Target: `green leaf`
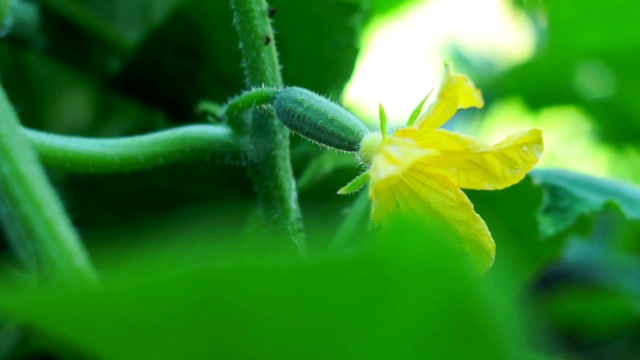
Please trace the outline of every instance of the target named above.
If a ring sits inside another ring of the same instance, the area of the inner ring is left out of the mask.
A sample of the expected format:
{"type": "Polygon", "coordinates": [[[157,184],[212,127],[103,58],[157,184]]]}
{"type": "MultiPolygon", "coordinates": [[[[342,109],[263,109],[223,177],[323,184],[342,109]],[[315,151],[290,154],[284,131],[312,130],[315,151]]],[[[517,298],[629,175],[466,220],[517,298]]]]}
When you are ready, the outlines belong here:
{"type": "MultiPolygon", "coordinates": [[[[244,89],[238,39],[232,27],[232,15],[227,1],[145,0],[141,1],[61,0],[47,0],[37,3],[42,16],[42,35],[32,44],[33,48],[101,81],[136,100],[161,109],[179,120],[191,118],[198,102],[204,99],[222,102],[244,89]]],[[[344,86],[351,76],[358,51],[359,36],[368,16],[366,0],[315,0],[302,2],[294,0],[274,0],[269,3],[275,8],[272,19],[277,34],[274,40],[280,53],[283,75],[286,84],[304,87],[338,100],[344,86]]]]}
{"type": "MultiPolygon", "coordinates": [[[[166,108],[177,117],[183,118],[190,115],[196,103],[204,98],[209,100],[222,101],[236,94],[244,87],[237,35],[232,30],[232,16],[227,1],[191,1],[178,8],[170,18],[147,37],[124,67],[116,81],[117,87],[141,100],[166,108]]],[[[360,32],[364,24],[366,12],[362,0],[315,0],[302,2],[294,0],[275,0],[268,3],[277,10],[272,17],[276,35],[274,40],[279,53],[284,83],[306,88],[334,99],[338,99],[353,70],[358,50],[357,44],[360,32]]]]}
{"type": "MultiPolygon", "coordinates": [[[[563,258],[545,269],[535,283],[532,292],[534,303],[547,322],[553,325],[554,329],[561,334],[586,347],[604,345],[627,336],[640,326],[640,313],[637,309],[640,304],[637,295],[640,290],[637,275],[640,270],[640,260],[637,241],[638,220],[631,227],[620,212],[607,205],[606,209],[593,216],[595,220],[591,234],[584,237],[573,233],[566,237],[566,247],[563,258]],[[636,249],[635,254],[625,253],[607,243],[619,242],[623,234],[622,228],[633,229],[633,239],[636,249]]],[[[616,352],[637,353],[639,349],[638,341],[622,342],[618,350],[608,352],[608,356],[617,359],[616,352]]]]}
{"type": "Polygon", "coordinates": [[[193,117],[193,111],[201,100],[224,102],[231,97],[240,93],[246,86],[243,82],[238,36],[232,25],[233,16],[228,1],[189,1],[178,7],[174,11],[162,24],[151,31],[137,47],[135,53],[123,63],[121,69],[112,79],[114,87],[136,100],[162,109],[176,119],[189,119],[193,117]]]}
{"type": "Polygon", "coordinates": [[[344,86],[351,76],[359,48],[359,37],[368,17],[368,1],[358,0],[315,0],[309,1],[287,0],[274,0],[268,3],[278,9],[273,18],[276,34],[276,45],[280,53],[280,60],[283,65],[282,72],[285,84],[307,88],[336,100],[340,98],[344,86]]]}
{"type": "Polygon", "coordinates": [[[370,0],[371,12],[375,15],[384,15],[388,13],[392,12],[401,7],[410,4],[415,3],[419,0],[370,0]]]}
{"type": "Polygon", "coordinates": [[[71,0],[44,0],[39,3],[44,20],[43,28],[46,38],[48,54],[52,55],[75,67],[102,77],[111,76],[121,70],[123,62],[134,53],[146,36],[161,25],[184,0],[148,0],[134,1],[116,0],[112,1],[90,0],[79,1],[71,0]]]}
{"type": "Polygon", "coordinates": [[[369,180],[369,172],[364,172],[355,178],[345,186],[338,190],[337,194],[343,195],[350,194],[359,190],[365,185],[366,185],[369,180]]]}
{"type": "Polygon", "coordinates": [[[534,171],[530,175],[538,185],[542,187],[544,196],[542,206],[538,215],[541,235],[545,238],[549,237],[566,229],[573,224],[580,216],[601,210],[609,201],[619,206],[621,210],[628,219],[640,219],[640,189],[631,185],[618,181],[598,178],[569,171],[550,169],[539,169],[534,171]]]}
{"type": "Polygon", "coordinates": [[[5,21],[8,22],[10,18],[11,2],[10,0],[0,0],[0,30],[4,32],[4,26],[9,26],[9,24],[5,24],[5,21]]]}
{"type": "MultiPolygon", "coordinates": [[[[100,289],[84,290],[37,289],[15,293],[3,288],[0,303],[2,312],[22,321],[34,330],[47,333],[92,357],[107,359],[175,358],[185,359],[232,358],[324,359],[329,358],[469,358],[514,359],[531,354],[524,337],[523,324],[518,316],[500,317],[504,310],[493,299],[504,299],[502,291],[490,292],[484,288],[457,251],[448,244],[452,241],[436,228],[426,228],[413,224],[402,223],[392,225],[373,246],[354,255],[304,261],[284,257],[244,256],[225,254],[218,264],[211,262],[212,251],[202,252],[200,248],[183,249],[160,256],[145,255],[136,259],[138,264],[121,269],[121,276],[113,278],[100,289]],[[463,338],[466,346],[458,346],[463,338]]],[[[362,237],[368,244],[373,238],[362,237]]]]}
{"type": "MultiPolygon", "coordinates": [[[[538,314],[559,333],[579,343],[584,347],[591,347],[608,345],[628,336],[640,327],[640,315],[637,309],[640,304],[634,294],[638,291],[638,287],[627,290],[617,286],[620,281],[615,277],[628,279],[636,275],[640,269],[637,265],[639,258],[635,258],[636,266],[627,263],[625,267],[615,264],[598,261],[585,261],[554,268],[559,277],[570,277],[575,281],[566,283],[561,280],[551,286],[548,292],[537,296],[535,300],[538,314]]],[[[638,353],[637,341],[623,342],[622,349],[627,348],[632,350],[627,352],[616,349],[611,350],[606,354],[612,358],[623,358],[625,353],[638,353]]]]}
{"type": "Polygon", "coordinates": [[[160,112],[135,102],[102,85],[100,81],[60,62],[36,50],[14,46],[7,42],[0,42],[0,74],[10,99],[18,111],[23,125],[41,130],[57,133],[87,136],[108,136],[127,135],[155,130],[167,125],[166,116],[160,112]]]}
{"type": "MultiPolygon", "coordinates": [[[[496,244],[496,257],[493,269],[510,269],[508,273],[518,288],[530,281],[538,273],[540,268],[559,256],[561,247],[558,243],[540,241],[538,222],[535,215],[539,208],[542,201],[542,190],[531,182],[531,178],[528,176],[519,183],[506,189],[495,191],[478,191],[464,190],[474,205],[474,209],[483,218],[491,232],[496,244]]],[[[492,269],[486,276],[492,279],[495,274],[492,269]]]]}

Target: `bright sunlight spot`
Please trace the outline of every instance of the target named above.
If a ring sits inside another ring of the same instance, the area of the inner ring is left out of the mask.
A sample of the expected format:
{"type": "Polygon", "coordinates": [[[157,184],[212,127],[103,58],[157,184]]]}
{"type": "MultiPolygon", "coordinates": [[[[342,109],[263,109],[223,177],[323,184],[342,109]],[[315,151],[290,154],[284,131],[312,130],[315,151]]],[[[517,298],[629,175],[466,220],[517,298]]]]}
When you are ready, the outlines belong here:
{"type": "Polygon", "coordinates": [[[438,86],[444,63],[448,61],[447,54],[450,44],[456,44],[462,51],[490,59],[499,67],[505,67],[527,59],[533,53],[534,37],[532,27],[523,14],[514,9],[510,2],[499,0],[434,0],[408,4],[391,15],[374,20],[363,37],[361,54],[354,74],[346,89],[344,103],[359,114],[370,124],[377,124],[377,111],[379,102],[384,105],[391,124],[400,125],[404,123],[412,110],[431,89],[438,86]]]}

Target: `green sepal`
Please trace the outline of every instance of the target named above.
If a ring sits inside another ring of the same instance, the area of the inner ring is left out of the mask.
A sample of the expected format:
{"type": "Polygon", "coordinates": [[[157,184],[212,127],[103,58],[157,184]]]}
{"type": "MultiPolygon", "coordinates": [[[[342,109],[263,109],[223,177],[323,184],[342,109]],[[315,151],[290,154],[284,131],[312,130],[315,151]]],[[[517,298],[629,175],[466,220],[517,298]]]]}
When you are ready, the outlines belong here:
{"type": "Polygon", "coordinates": [[[387,117],[384,109],[382,105],[383,104],[379,104],[379,110],[380,128],[383,140],[384,139],[388,136],[387,129],[387,117]]]}
{"type": "Polygon", "coordinates": [[[350,194],[356,192],[361,189],[365,185],[366,185],[369,180],[369,172],[364,172],[355,178],[342,188],[338,190],[337,194],[343,195],[350,194]]]}
{"type": "Polygon", "coordinates": [[[425,97],[417,106],[413,111],[410,116],[405,126],[409,126],[413,124],[418,118],[422,110],[424,104],[429,97],[433,91],[432,89],[425,97]]]}

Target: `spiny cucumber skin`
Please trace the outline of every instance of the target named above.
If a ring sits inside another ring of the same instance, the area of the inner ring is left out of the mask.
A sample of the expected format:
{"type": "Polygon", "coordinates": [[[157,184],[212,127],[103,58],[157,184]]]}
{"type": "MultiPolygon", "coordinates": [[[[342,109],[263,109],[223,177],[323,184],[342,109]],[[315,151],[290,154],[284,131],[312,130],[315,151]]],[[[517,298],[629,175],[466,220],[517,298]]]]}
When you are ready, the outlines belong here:
{"type": "Polygon", "coordinates": [[[321,96],[303,88],[295,87],[288,87],[279,91],[273,101],[274,108],[279,119],[290,129],[296,133],[320,144],[339,150],[350,152],[357,152],[362,139],[369,131],[365,124],[354,115],[339,105],[321,96]]]}

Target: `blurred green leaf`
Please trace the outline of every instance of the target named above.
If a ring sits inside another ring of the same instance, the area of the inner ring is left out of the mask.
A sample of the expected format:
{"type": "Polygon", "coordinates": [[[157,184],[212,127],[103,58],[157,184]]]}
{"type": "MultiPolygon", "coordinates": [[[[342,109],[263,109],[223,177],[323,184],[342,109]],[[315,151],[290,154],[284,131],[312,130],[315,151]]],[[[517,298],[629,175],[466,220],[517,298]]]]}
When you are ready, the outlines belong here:
{"type": "Polygon", "coordinates": [[[38,4],[30,1],[18,0],[4,0],[0,2],[0,13],[5,12],[4,15],[0,14],[0,39],[15,39],[21,42],[34,46],[39,45],[42,39],[41,26],[41,18],[38,4]]]}
{"type": "MultiPolygon", "coordinates": [[[[59,10],[58,13],[91,19],[94,15],[120,33],[133,46],[141,41],[151,31],[163,23],[175,9],[183,4],[187,0],[139,0],[135,1],[117,0],[106,1],[100,0],[58,0],[54,1],[48,0],[41,0],[46,7],[54,9],[78,9],[74,10],[59,10]]],[[[76,22],[87,21],[76,18],[76,22]]],[[[67,20],[71,20],[67,15],[67,20]]],[[[87,26],[82,28],[86,30],[87,26]]]]}
{"type": "Polygon", "coordinates": [[[286,0],[272,0],[268,3],[278,9],[273,18],[278,51],[279,51],[283,77],[285,84],[303,87],[328,96],[335,101],[339,101],[344,85],[351,78],[359,48],[359,38],[369,14],[366,7],[367,0],[318,0],[308,1],[286,0]]]}
{"type": "MultiPolygon", "coordinates": [[[[121,232],[121,228],[127,229],[130,224],[137,224],[141,227],[150,228],[161,226],[156,219],[191,208],[211,204],[220,210],[209,208],[201,208],[202,214],[192,216],[206,218],[208,213],[210,225],[217,224],[231,214],[237,214],[239,219],[227,220],[228,229],[221,230],[216,225],[209,228],[208,237],[215,243],[215,233],[230,230],[239,232],[245,219],[236,211],[235,207],[240,207],[246,212],[249,207],[245,203],[251,201],[253,195],[250,183],[246,176],[244,169],[230,164],[213,161],[198,161],[161,167],[156,169],[131,173],[99,175],[69,175],[58,181],[63,187],[61,192],[66,202],[67,208],[73,216],[74,222],[85,234],[84,238],[92,239],[94,234],[112,234],[114,240],[101,236],[105,243],[112,245],[129,242],[144,242],[147,238],[162,244],[163,238],[155,232],[152,237],[134,232],[130,234],[121,232]]],[[[188,239],[180,240],[181,236],[165,230],[164,234],[168,241],[189,241],[188,239]]],[[[183,224],[178,221],[170,224],[184,232],[183,224]]]]}
{"type": "MultiPolygon", "coordinates": [[[[640,296],[638,258],[640,244],[637,237],[640,221],[626,218],[638,216],[638,192],[632,186],[622,183],[559,170],[540,169],[533,172],[519,184],[500,191],[467,191],[476,209],[486,221],[496,242],[497,252],[494,267],[483,279],[487,287],[496,287],[516,298],[530,292],[529,300],[534,307],[528,314],[532,323],[547,329],[540,330],[551,343],[562,343],[563,349],[578,350],[613,343],[621,344],[618,348],[597,352],[606,356],[631,353],[638,350],[635,333],[640,327],[640,296]],[[528,290],[533,282],[533,292],[528,290]],[[547,235],[541,239],[539,234],[547,235]]],[[[501,315],[506,317],[510,307],[508,302],[502,305],[501,315]]]]}
{"type": "MultiPolygon", "coordinates": [[[[637,255],[624,254],[610,247],[599,238],[603,231],[596,226],[595,231],[586,238],[574,235],[569,235],[563,260],[546,268],[533,286],[532,299],[545,319],[553,328],[559,338],[568,342],[570,348],[588,348],[622,340],[628,336],[638,339],[634,332],[640,330],[640,261],[637,255]]],[[[637,341],[624,346],[640,351],[637,341]]],[[[617,229],[604,235],[608,237],[616,237],[617,229]]],[[[607,242],[616,242],[609,238],[607,242]]]]}
{"type": "Polygon", "coordinates": [[[116,88],[141,102],[162,108],[176,120],[183,121],[191,119],[199,101],[205,99],[223,102],[243,89],[242,80],[241,58],[238,48],[238,37],[232,25],[233,18],[228,1],[205,1],[197,0],[188,2],[176,9],[166,21],[148,34],[112,81],[116,88]]]}
{"type": "Polygon", "coordinates": [[[429,0],[369,0],[372,12],[375,15],[383,15],[393,11],[398,8],[407,4],[415,3],[420,1],[424,2],[429,0]]]}
{"type": "Polygon", "coordinates": [[[626,217],[630,219],[640,219],[640,189],[622,182],[594,177],[569,171],[552,169],[537,169],[530,174],[537,184],[543,188],[543,202],[538,217],[541,235],[545,238],[552,236],[566,229],[577,221],[581,215],[589,214],[602,209],[605,204],[612,202],[619,206],[626,217]]]}
{"type": "Polygon", "coordinates": [[[150,131],[163,126],[166,122],[165,116],[159,111],[142,106],[102,86],[95,79],[56,61],[40,52],[19,47],[13,47],[5,43],[0,43],[0,72],[2,80],[23,124],[26,126],[58,133],[73,134],[89,136],[110,136],[150,131]]]}
{"type": "MultiPolygon", "coordinates": [[[[206,99],[222,101],[244,89],[237,35],[232,26],[232,16],[228,2],[197,0],[193,1],[168,0],[157,2],[114,2],[88,1],[85,5],[98,20],[118,31],[131,49],[111,56],[102,56],[105,70],[101,71],[98,66],[82,63],[90,60],[93,53],[104,53],[104,48],[97,48],[90,29],[78,29],[87,39],[87,45],[78,47],[81,39],[67,40],[71,32],[78,32],[77,25],[62,18],[58,22],[71,23],[68,28],[57,26],[49,41],[56,44],[54,55],[90,72],[112,74],[112,85],[130,96],[152,106],[162,108],[178,120],[189,120],[199,100],[206,99]],[[135,14],[141,14],[141,23],[137,25],[135,14]],[[85,50],[89,56],[77,56],[85,50]],[[72,50],[64,44],[75,45],[72,50]]],[[[302,2],[291,0],[277,0],[269,3],[276,9],[273,20],[284,80],[287,85],[299,85],[338,99],[354,67],[359,34],[367,15],[362,0],[318,0],[302,2]]]]}
{"type": "MultiPolygon", "coordinates": [[[[517,287],[528,281],[546,264],[560,256],[561,245],[557,243],[541,241],[539,234],[539,227],[535,214],[539,210],[543,195],[542,190],[533,184],[530,175],[519,183],[506,189],[498,191],[465,191],[473,203],[476,211],[480,214],[487,224],[496,243],[496,257],[494,268],[503,269],[508,269],[511,276],[517,287]]],[[[491,277],[496,275],[492,270],[486,277],[491,277]]]]}
{"type": "Polygon", "coordinates": [[[444,243],[450,241],[435,229],[401,223],[389,228],[375,247],[348,257],[319,259],[307,261],[275,257],[230,257],[221,264],[213,264],[193,248],[182,254],[176,253],[155,259],[149,254],[139,259],[141,265],[131,269],[125,278],[114,278],[101,289],[66,291],[39,289],[19,295],[5,290],[0,302],[3,311],[90,354],[106,359],[174,358],[188,359],[215,358],[395,358],[510,359],[531,356],[531,351],[525,344],[520,320],[512,318],[506,323],[494,321],[494,316],[501,310],[490,300],[503,294],[486,292],[455,250],[444,243]]]}
{"type": "MultiPolygon", "coordinates": [[[[540,246],[555,247],[555,255],[535,268],[534,276],[516,285],[514,296],[526,298],[528,317],[539,331],[539,336],[567,356],[583,359],[614,358],[633,358],[640,351],[638,334],[640,330],[640,292],[639,243],[637,237],[640,221],[629,221],[615,203],[607,202],[602,209],[582,215],[565,230],[539,242],[540,246]]],[[[490,273],[496,282],[506,280],[490,273]]]]}
{"type": "Polygon", "coordinates": [[[538,52],[531,60],[502,73],[483,87],[490,98],[503,98],[507,96],[521,96],[533,109],[556,105],[574,104],[584,108],[592,116],[597,128],[606,140],[616,143],[622,142],[639,145],[637,134],[640,130],[640,104],[636,100],[635,90],[640,82],[640,73],[636,70],[640,57],[640,34],[637,30],[637,19],[640,15],[640,8],[627,0],[616,0],[610,1],[589,0],[580,2],[579,6],[569,1],[537,1],[527,8],[531,11],[533,20],[538,23],[539,37],[538,52]]]}
{"type": "MultiPolygon", "coordinates": [[[[595,345],[600,345],[616,341],[627,332],[634,329],[638,330],[640,323],[640,314],[637,309],[640,303],[637,295],[633,296],[607,288],[597,287],[588,287],[584,285],[565,285],[565,289],[558,289],[557,293],[549,294],[538,300],[538,306],[551,323],[563,334],[565,341],[573,342],[573,347],[583,348],[595,345]]],[[[588,262],[578,265],[582,268],[594,265],[588,262]]]]}
{"type": "Polygon", "coordinates": [[[11,30],[14,20],[15,15],[12,12],[12,0],[0,0],[0,39],[4,38],[11,30]]]}
{"type": "MultiPolygon", "coordinates": [[[[228,2],[197,0],[192,1],[176,0],[149,1],[47,0],[38,4],[38,12],[42,14],[42,23],[24,24],[21,28],[34,27],[42,30],[39,41],[32,41],[31,47],[68,65],[129,96],[136,101],[161,109],[175,119],[183,121],[192,119],[196,104],[203,99],[222,101],[244,89],[238,42],[228,2]]],[[[275,9],[273,17],[284,80],[287,85],[303,86],[338,100],[346,82],[350,78],[356,59],[360,32],[369,14],[364,0],[317,0],[302,2],[291,0],[274,0],[271,4],[275,9]]],[[[10,38],[12,50],[23,43],[17,37],[10,38]]]]}
{"type": "Polygon", "coordinates": [[[42,12],[44,33],[42,42],[46,44],[45,51],[54,57],[85,72],[103,79],[118,73],[126,60],[150,32],[159,27],[184,0],[103,1],[97,0],[44,0],[39,3],[42,12]]]}
{"type": "Polygon", "coordinates": [[[297,185],[298,191],[303,192],[310,189],[319,182],[321,182],[327,177],[332,175],[333,173],[342,168],[352,169],[356,168],[358,164],[358,160],[355,154],[338,152],[331,150],[326,151],[322,151],[314,157],[311,161],[307,163],[303,171],[297,180],[297,185]]]}

